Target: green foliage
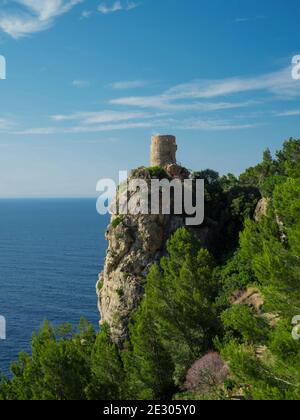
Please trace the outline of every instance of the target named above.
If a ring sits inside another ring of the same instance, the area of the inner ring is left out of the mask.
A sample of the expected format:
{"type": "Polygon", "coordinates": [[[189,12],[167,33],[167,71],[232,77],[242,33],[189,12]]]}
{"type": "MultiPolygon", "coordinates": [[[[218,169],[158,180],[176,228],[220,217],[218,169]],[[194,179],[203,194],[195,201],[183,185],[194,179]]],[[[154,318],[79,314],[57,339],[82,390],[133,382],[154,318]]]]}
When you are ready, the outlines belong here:
{"type": "Polygon", "coordinates": [[[286,182],[277,187],[274,192],[273,198],[274,206],[276,210],[278,217],[285,227],[288,229],[298,223],[300,219],[300,186],[299,179],[293,178],[288,178],[286,182]]]}
{"type": "Polygon", "coordinates": [[[159,179],[168,178],[168,176],[166,172],[163,167],[157,166],[153,167],[149,167],[145,169],[149,172],[151,179],[159,179]]]}
{"type": "Polygon", "coordinates": [[[118,348],[112,342],[109,328],[107,325],[103,325],[101,330],[96,339],[91,355],[90,367],[91,369],[91,376],[89,384],[87,385],[86,392],[87,399],[94,400],[115,400],[122,399],[124,394],[124,372],[122,363],[118,348]]]}
{"type": "MultiPolygon", "coordinates": [[[[140,311],[136,315],[131,337],[132,343],[141,340],[140,346],[146,345],[149,338],[147,332],[139,325],[144,323],[145,312],[147,307],[147,316],[151,323],[151,334],[156,337],[160,346],[167,352],[174,366],[172,371],[168,366],[168,372],[173,372],[174,381],[178,386],[182,381],[185,373],[190,364],[211,347],[212,339],[218,328],[217,316],[214,307],[214,300],[217,293],[217,286],[214,281],[213,272],[214,262],[207,250],[202,249],[196,239],[185,229],[179,229],[170,240],[167,247],[168,255],[161,260],[161,268],[153,266],[147,279],[146,296],[140,311]],[[137,337],[138,331],[145,332],[137,337]]],[[[156,360],[155,353],[152,360],[156,360]]]]}
{"type": "Polygon", "coordinates": [[[245,305],[233,305],[222,313],[222,319],[225,329],[233,332],[233,335],[239,335],[243,342],[248,343],[257,343],[264,344],[267,339],[268,333],[268,326],[267,321],[263,318],[256,315],[254,310],[250,307],[245,305]]]}
{"type": "Polygon", "coordinates": [[[222,290],[222,294],[218,298],[218,304],[224,305],[233,294],[235,291],[247,288],[249,286],[255,283],[256,279],[249,260],[245,254],[239,250],[232,256],[234,257],[229,258],[224,266],[218,266],[215,270],[214,274],[221,290],[222,290]]]}
{"type": "Polygon", "coordinates": [[[148,400],[171,399],[175,389],[173,378],[174,365],[170,356],[163,344],[153,318],[153,312],[154,308],[149,309],[149,303],[147,299],[144,299],[139,309],[134,318],[134,322],[131,326],[130,331],[130,341],[131,339],[130,349],[124,352],[123,359],[127,374],[127,382],[130,397],[135,399],[148,400]]]}
{"type": "Polygon", "coordinates": [[[271,153],[268,148],[263,155],[263,162],[255,167],[250,168],[245,171],[240,177],[241,182],[246,185],[259,186],[262,194],[269,193],[273,192],[268,190],[268,188],[264,188],[266,180],[274,177],[275,176],[279,175],[277,162],[274,162],[271,153]]]}
{"type": "Polygon", "coordinates": [[[51,327],[49,323],[45,322],[39,333],[33,335],[32,342],[32,355],[31,357],[23,353],[19,355],[19,360],[11,366],[11,371],[14,378],[4,386],[4,396],[2,387],[1,392],[3,399],[26,400],[80,400],[85,399],[85,388],[88,384],[90,380],[90,365],[89,360],[95,336],[92,327],[82,320],[77,331],[73,331],[72,327],[66,324],[58,328],[51,327]]]}
{"type": "Polygon", "coordinates": [[[116,291],[116,292],[120,299],[121,298],[124,296],[124,290],[122,288],[118,288],[116,291]]]}
{"type": "Polygon", "coordinates": [[[300,178],[300,140],[295,139],[291,138],[284,143],[282,150],[278,151],[276,155],[277,159],[278,165],[282,174],[289,177],[296,178],[300,178]]]}
{"type": "Polygon", "coordinates": [[[93,329],[86,321],[82,320],[76,331],[69,325],[65,324],[56,328],[45,322],[38,334],[34,334],[32,340],[32,355],[30,356],[24,353],[20,354],[18,361],[11,366],[12,379],[1,378],[0,385],[0,399],[7,400],[82,400],[91,399],[95,400],[120,399],[123,395],[123,367],[118,349],[112,344],[108,327],[104,325],[97,338],[93,329]]]}
{"type": "MultiPolygon", "coordinates": [[[[252,400],[300,400],[300,341],[293,340],[291,320],[300,312],[300,140],[289,139],[273,159],[269,149],[264,154],[262,163],[248,170],[238,179],[232,174],[221,177],[216,172],[209,170],[194,173],[194,178],[205,179],[206,220],[204,226],[217,233],[209,249],[204,249],[189,230],[180,228],[168,242],[166,254],[157,265],[153,266],[145,281],[145,295],[130,322],[128,343],[120,350],[113,342],[109,327],[104,324],[98,334],[83,320],[75,331],[68,323],[56,328],[46,322],[38,334],[33,335],[31,356],[21,352],[17,361],[11,367],[11,379],[0,374],[0,400],[52,400],[181,399],[229,399],[238,392],[240,398],[252,400]],[[220,351],[230,370],[228,378],[216,391],[204,393],[197,389],[184,392],[183,386],[188,369],[208,351],[220,351]],[[267,214],[255,223],[252,216],[261,194],[269,198],[267,214]],[[263,305],[257,305],[249,299],[238,304],[234,296],[248,295],[249,287],[258,289],[263,305]]],[[[163,168],[140,168],[146,177],[164,177],[163,168]]],[[[123,220],[119,216],[111,224],[116,229],[123,220]]],[[[117,312],[113,317],[116,326],[123,315],[117,312]]],[[[116,289],[118,296],[123,298],[123,289],[116,289]]],[[[124,273],[129,278],[131,273],[124,273]]]]}
{"type": "Polygon", "coordinates": [[[102,289],[104,285],[104,281],[103,279],[99,279],[97,283],[97,289],[99,293],[102,289]]]}
{"type": "Polygon", "coordinates": [[[122,222],[122,217],[118,217],[120,216],[117,217],[113,220],[111,224],[113,229],[116,229],[122,222]]]}
{"type": "Polygon", "coordinates": [[[255,209],[258,202],[261,197],[256,185],[246,185],[237,179],[234,175],[230,174],[226,176],[220,177],[218,173],[209,169],[202,171],[193,173],[193,179],[204,179],[205,183],[205,223],[210,227],[219,226],[214,235],[214,240],[209,250],[214,256],[226,258],[235,250],[238,245],[239,233],[244,225],[245,218],[252,218],[255,209]]]}
{"type": "Polygon", "coordinates": [[[284,182],[289,177],[296,178],[300,178],[300,141],[292,138],[287,141],[285,141],[282,150],[278,151],[274,160],[269,149],[265,151],[263,157],[263,162],[255,167],[249,168],[240,177],[241,182],[246,185],[259,186],[262,194],[266,197],[271,197],[274,190],[277,185],[284,182]]]}
{"type": "Polygon", "coordinates": [[[231,260],[219,275],[225,282],[227,290],[240,284],[240,289],[254,282],[260,288],[264,301],[262,311],[243,305],[230,306],[222,314],[223,325],[226,333],[224,341],[219,346],[223,356],[228,362],[232,373],[244,392],[246,399],[300,399],[300,343],[292,338],[292,318],[300,313],[300,263],[299,259],[300,243],[300,189],[299,185],[300,149],[300,141],[292,139],[284,144],[283,150],[277,153],[275,160],[271,160],[269,155],[265,154],[264,163],[247,172],[248,180],[255,174],[260,185],[272,185],[267,214],[258,223],[248,220],[240,237],[240,248],[236,254],[241,261],[246,261],[251,273],[248,284],[244,269],[244,264],[235,264],[236,260],[231,260]],[[274,183],[274,176],[278,177],[274,183]]]}

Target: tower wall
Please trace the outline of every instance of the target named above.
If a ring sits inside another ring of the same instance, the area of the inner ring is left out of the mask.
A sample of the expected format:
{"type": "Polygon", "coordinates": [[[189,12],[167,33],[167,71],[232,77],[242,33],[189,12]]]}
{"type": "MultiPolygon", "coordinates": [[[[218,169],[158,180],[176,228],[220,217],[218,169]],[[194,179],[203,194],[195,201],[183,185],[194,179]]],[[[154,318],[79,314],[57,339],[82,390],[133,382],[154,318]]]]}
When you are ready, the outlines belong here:
{"type": "Polygon", "coordinates": [[[151,144],[151,167],[160,166],[164,166],[170,164],[176,164],[176,151],[177,153],[176,137],[169,135],[162,136],[153,136],[151,144]]]}

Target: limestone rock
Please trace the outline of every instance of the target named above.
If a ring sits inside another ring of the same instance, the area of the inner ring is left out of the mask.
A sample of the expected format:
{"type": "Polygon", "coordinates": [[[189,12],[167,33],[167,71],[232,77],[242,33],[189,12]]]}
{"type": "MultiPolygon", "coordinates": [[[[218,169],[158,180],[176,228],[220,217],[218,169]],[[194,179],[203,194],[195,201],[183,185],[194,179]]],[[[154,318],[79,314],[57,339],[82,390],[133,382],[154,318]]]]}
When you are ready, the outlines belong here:
{"type": "MultiPolygon", "coordinates": [[[[98,305],[101,316],[101,323],[108,323],[111,329],[113,341],[121,348],[128,335],[128,323],[133,313],[137,308],[144,293],[144,283],[151,266],[159,261],[166,251],[166,242],[177,229],[186,224],[184,216],[159,214],[139,215],[119,215],[112,216],[111,222],[107,230],[106,237],[108,241],[108,249],[103,272],[99,276],[97,285],[98,305]]],[[[185,169],[176,164],[167,165],[157,172],[155,167],[154,177],[175,178],[182,180],[189,177],[189,172],[185,169]]],[[[128,181],[132,179],[143,179],[150,183],[153,176],[151,169],[142,167],[133,171],[128,181]]],[[[204,246],[208,240],[209,234],[207,228],[200,226],[195,233],[204,246]]],[[[119,200],[127,195],[126,189],[123,185],[119,192],[119,200]]]]}
{"type": "Polygon", "coordinates": [[[99,309],[101,313],[101,322],[107,322],[111,328],[113,339],[120,347],[127,337],[127,328],[130,317],[137,307],[144,292],[143,284],[146,277],[152,264],[158,262],[164,251],[164,248],[167,238],[165,233],[170,232],[170,216],[155,215],[122,216],[120,224],[116,227],[113,223],[109,225],[107,236],[109,245],[103,273],[100,274],[97,286],[97,291],[99,299],[99,309]]]}
{"type": "Polygon", "coordinates": [[[234,305],[238,305],[242,304],[251,306],[258,312],[259,312],[264,304],[264,299],[259,290],[255,288],[250,288],[243,290],[238,291],[232,296],[231,303],[234,305]]]}
{"type": "MultiPolygon", "coordinates": [[[[106,234],[108,242],[108,249],[103,272],[99,275],[99,279],[97,284],[98,304],[101,315],[101,322],[109,324],[114,342],[121,347],[128,335],[128,323],[133,313],[137,308],[144,291],[144,281],[152,265],[160,260],[165,251],[165,246],[168,239],[175,230],[184,224],[183,216],[141,214],[137,215],[120,215],[113,215],[106,234]]],[[[153,175],[149,169],[143,167],[135,170],[129,179],[142,179],[149,183],[153,175]]],[[[119,191],[119,200],[124,200],[128,193],[132,199],[134,193],[130,192],[129,194],[123,186],[119,191]]],[[[169,177],[166,172],[162,167],[162,176],[169,177]]]]}
{"type": "Polygon", "coordinates": [[[262,219],[262,217],[266,216],[268,208],[270,201],[270,199],[266,198],[262,198],[258,203],[255,211],[254,218],[255,221],[258,222],[262,219]]]}

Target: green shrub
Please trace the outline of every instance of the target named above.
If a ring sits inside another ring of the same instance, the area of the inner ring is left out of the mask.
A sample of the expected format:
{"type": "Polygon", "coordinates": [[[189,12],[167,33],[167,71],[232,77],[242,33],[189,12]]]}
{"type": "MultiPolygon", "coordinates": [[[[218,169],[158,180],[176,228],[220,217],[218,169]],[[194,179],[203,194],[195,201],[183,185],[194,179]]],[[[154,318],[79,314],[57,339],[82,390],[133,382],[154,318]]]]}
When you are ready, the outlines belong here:
{"type": "Polygon", "coordinates": [[[124,295],[124,290],[122,288],[118,288],[116,291],[117,294],[121,299],[124,295]]]}
{"type": "Polygon", "coordinates": [[[111,224],[113,228],[114,229],[115,229],[121,224],[123,219],[121,218],[123,217],[118,216],[120,217],[115,218],[112,222],[111,224]]]}
{"type": "Polygon", "coordinates": [[[168,178],[168,176],[166,172],[163,167],[157,166],[155,167],[149,167],[145,169],[149,172],[151,178],[154,179],[159,179],[168,178]]]}

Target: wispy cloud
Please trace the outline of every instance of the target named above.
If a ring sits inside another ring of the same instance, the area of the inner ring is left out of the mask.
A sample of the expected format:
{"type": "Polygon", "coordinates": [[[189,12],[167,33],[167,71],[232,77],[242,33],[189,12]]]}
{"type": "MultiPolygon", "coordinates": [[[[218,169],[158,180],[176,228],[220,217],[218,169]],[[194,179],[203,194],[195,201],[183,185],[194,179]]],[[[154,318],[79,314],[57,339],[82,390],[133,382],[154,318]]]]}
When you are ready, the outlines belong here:
{"type": "Polygon", "coordinates": [[[282,117],[296,116],[300,116],[300,109],[294,109],[296,110],[283,111],[285,112],[278,113],[275,115],[282,117]]]}
{"type": "Polygon", "coordinates": [[[119,90],[124,90],[140,88],[144,87],[148,85],[148,81],[136,80],[134,81],[120,81],[112,83],[109,85],[112,89],[119,90]]]}
{"type": "Polygon", "coordinates": [[[90,17],[93,13],[91,10],[84,10],[81,14],[81,18],[84,19],[86,19],[90,17]]]}
{"type": "MultiPolygon", "coordinates": [[[[92,133],[107,131],[146,128],[157,131],[175,129],[207,131],[223,131],[252,129],[265,124],[266,112],[263,107],[268,103],[289,101],[300,98],[300,84],[291,78],[291,69],[287,68],[279,71],[254,77],[239,77],[216,80],[198,80],[174,86],[155,95],[143,96],[125,96],[109,100],[110,108],[93,112],[88,111],[51,115],[49,127],[33,128],[18,131],[18,134],[37,134],[41,135],[63,133],[92,133]],[[242,115],[232,110],[247,109],[242,115]],[[208,115],[214,111],[213,119],[208,115]],[[262,110],[256,109],[261,104],[262,110]],[[255,106],[255,113],[250,111],[255,106]],[[260,92],[259,99],[252,99],[257,97],[260,92]]],[[[300,110],[284,111],[277,115],[284,116],[300,115],[300,110]]],[[[124,89],[131,83],[139,84],[135,82],[117,82],[115,89],[124,89]]],[[[269,110],[269,117],[276,115],[269,110]]]]}
{"type": "Polygon", "coordinates": [[[0,118],[0,130],[6,129],[10,126],[10,122],[4,118],[0,118]]]}
{"type": "Polygon", "coordinates": [[[165,113],[155,113],[136,111],[125,111],[103,110],[105,111],[93,112],[79,112],[71,114],[60,114],[51,116],[50,119],[58,125],[46,127],[36,127],[17,131],[15,134],[38,135],[46,135],[62,133],[93,133],[106,131],[123,130],[137,128],[149,128],[155,126],[163,126],[166,124],[165,113]]]}
{"type": "Polygon", "coordinates": [[[226,98],[243,93],[256,92],[262,92],[270,95],[287,99],[295,98],[300,96],[300,84],[295,82],[291,76],[291,69],[287,68],[280,71],[255,77],[240,77],[209,81],[210,80],[198,80],[188,83],[175,86],[157,95],[149,96],[138,96],[122,97],[111,100],[111,104],[115,105],[132,106],[140,108],[152,108],[168,110],[200,110],[204,111],[235,108],[246,106],[253,104],[252,100],[240,103],[236,102],[210,102],[218,98],[226,98]]]}
{"type": "Polygon", "coordinates": [[[23,135],[45,135],[68,134],[82,134],[114,131],[146,128],[156,132],[161,129],[169,129],[169,127],[178,130],[218,131],[228,131],[248,129],[252,129],[257,127],[260,125],[253,123],[254,124],[244,123],[245,124],[238,123],[234,120],[227,120],[217,119],[205,120],[198,118],[182,119],[184,120],[157,118],[159,119],[153,119],[137,121],[132,120],[106,123],[102,124],[83,124],[73,125],[66,127],[41,127],[25,129],[13,132],[14,134],[23,135]]]}
{"type": "Polygon", "coordinates": [[[90,86],[90,82],[87,80],[82,80],[76,79],[78,80],[73,80],[72,85],[77,88],[85,88],[90,86]]]}
{"type": "Polygon", "coordinates": [[[115,124],[115,123],[99,125],[89,126],[82,126],[82,125],[67,127],[47,127],[31,128],[18,131],[13,133],[20,135],[43,135],[66,134],[76,134],[93,133],[114,131],[121,130],[133,129],[142,128],[153,128],[153,122],[147,121],[141,121],[143,122],[135,121],[128,121],[130,122],[119,123],[115,124]]]}
{"type": "Polygon", "coordinates": [[[258,127],[259,125],[254,123],[252,124],[246,123],[242,124],[238,123],[234,120],[211,119],[191,118],[184,120],[178,124],[177,128],[188,130],[214,131],[224,131],[235,130],[252,129],[258,127]]]}
{"type": "Polygon", "coordinates": [[[0,14],[0,30],[6,33],[16,39],[38,32],[45,30],[52,26],[55,20],[55,18],[68,12],[76,5],[85,0],[15,0],[13,9],[8,9],[6,5],[3,5],[0,14]]]}
{"type": "Polygon", "coordinates": [[[15,122],[13,118],[9,117],[0,117],[0,131],[4,131],[6,132],[10,130],[15,127],[15,122]]]}
{"type": "Polygon", "coordinates": [[[25,135],[39,135],[72,134],[95,133],[99,132],[146,128],[154,130],[167,129],[172,128],[178,130],[220,131],[237,130],[254,128],[258,125],[254,123],[242,123],[234,119],[207,119],[199,117],[182,118],[176,117],[166,113],[130,112],[114,111],[108,110],[99,112],[80,112],[72,114],[60,115],[54,115],[49,118],[57,125],[46,127],[37,127],[19,130],[14,134],[25,135]]]}
{"type": "Polygon", "coordinates": [[[58,134],[59,131],[58,131],[56,127],[32,127],[34,128],[23,129],[18,131],[14,131],[13,134],[22,135],[45,135],[58,134]]]}
{"type": "Polygon", "coordinates": [[[144,119],[154,118],[155,117],[165,115],[163,114],[155,114],[144,112],[136,112],[130,111],[129,112],[121,111],[105,110],[98,112],[80,112],[71,114],[61,115],[55,115],[50,118],[54,121],[60,122],[71,121],[75,121],[79,123],[84,125],[88,125],[108,123],[112,123],[129,120],[144,119]]]}
{"type": "Polygon", "coordinates": [[[265,20],[266,18],[266,16],[260,15],[252,17],[237,17],[235,20],[236,23],[238,23],[253,22],[261,20],[265,20]]]}
{"type": "Polygon", "coordinates": [[[186,99],[184,101],[174,100],[166,94],[161,96],[135,97],[128,97],[115,99],[110,101],[112,105],[120,105],[141,108],[147,109],[148,108],[158,109],[162,110],[175,112],[182,111],[195,111],[208,112],[221,110],[232,109],[247,107],[253,105],[258,104],[258,101],[254,101],[232,102],[206,102],[192,101],[188,102],[186,99]]]}
{"type": "Polygon", "coordinates": [[[138,7],[141,4],[131,1],[127,1],[127,2],[119,0],[117,0],[112,3],[105,1],[107,2],[102,2],[98,7],[98,11],[103,14],[108,14],[117,12],[125,10],[126,11],[132,10],[138,7]]]}

